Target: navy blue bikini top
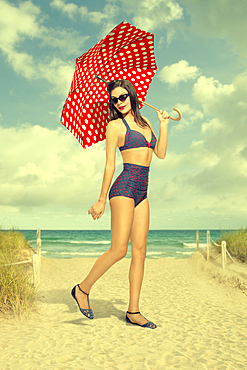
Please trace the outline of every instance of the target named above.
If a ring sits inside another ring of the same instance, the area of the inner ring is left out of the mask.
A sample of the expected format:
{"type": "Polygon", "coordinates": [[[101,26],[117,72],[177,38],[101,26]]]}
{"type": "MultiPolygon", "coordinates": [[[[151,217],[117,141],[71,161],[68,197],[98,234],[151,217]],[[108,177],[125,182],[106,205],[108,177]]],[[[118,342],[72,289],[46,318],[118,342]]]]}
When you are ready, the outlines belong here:
{"type": "Polygon", "coordinates": [[[122,118],[122,120],[125,125],[127,130],[126,132],[124,145],[118,148],[121,152],[122,151],[129,149],[141,147],[146,147],[154,149],[157,140],[152,130],[151,129],[152,134],[150,143],[148,142],[143,134],[136,130],[132,130],[129,126],[124,118],[122,118]]]}

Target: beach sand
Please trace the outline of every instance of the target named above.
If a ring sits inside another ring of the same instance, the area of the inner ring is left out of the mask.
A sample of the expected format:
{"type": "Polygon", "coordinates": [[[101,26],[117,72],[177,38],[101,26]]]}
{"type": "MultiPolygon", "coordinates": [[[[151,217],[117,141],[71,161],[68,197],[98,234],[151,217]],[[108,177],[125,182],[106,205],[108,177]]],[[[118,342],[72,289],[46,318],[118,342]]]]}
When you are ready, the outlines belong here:
{"type": "Polygon", "coordinates": [[[105,369],[109,370],[184,369],[247,369],[247,291],[244,287],[247,267],[243,267],[243,272],[233,272],[242,278],[242,285],[237,283],[237,279],[226,278],[216,258],[209,262],[205,262],[204,251],[194,253],[191,258],[177,260],[167,259],[147,260],[140,304],[140,309],[144,316],[156,323],[158,327],[154,330],[126,324],[125,317],[128,300],[128,271],[130,259],[125,258],[112,267],[94,286],[90,294],[90,300],[95,316],[94,320],[87,319],[79,311],[76,303],[70,295],[71,288],[87,274],[95,259],[90,258],[59,260],[42,258],[42,268],[40,288],[40,300],[37,305],[39,309],[28,318],[20,320],[0,318],[1,331],[0,338],[0,369],[28,370],[33,369],[105,369]]]}

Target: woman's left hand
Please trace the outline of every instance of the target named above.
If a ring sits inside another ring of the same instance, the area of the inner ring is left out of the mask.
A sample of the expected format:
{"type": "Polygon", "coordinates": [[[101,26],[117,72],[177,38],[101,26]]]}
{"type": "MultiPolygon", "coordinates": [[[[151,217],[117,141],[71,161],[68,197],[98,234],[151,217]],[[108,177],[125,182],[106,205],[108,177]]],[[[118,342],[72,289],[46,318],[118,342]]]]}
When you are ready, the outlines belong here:
{"type": "Polygon", "coordinates": [[[89,215],[90,213],[94,220],[98,219],[103,215],[105,208],[105,203],[103,201],[99,200],[92,206],[91,206],[89,210],[88,209],[88,213],[89,215]]]}
{"type": "Polygon", "coordinates": [[[157,112],[159,121],[161,122],[159,123],[164,123],[168,125],[169,119],[170,116],[166,110],[162,111],[163,110],[158,110],[157,112]]]}

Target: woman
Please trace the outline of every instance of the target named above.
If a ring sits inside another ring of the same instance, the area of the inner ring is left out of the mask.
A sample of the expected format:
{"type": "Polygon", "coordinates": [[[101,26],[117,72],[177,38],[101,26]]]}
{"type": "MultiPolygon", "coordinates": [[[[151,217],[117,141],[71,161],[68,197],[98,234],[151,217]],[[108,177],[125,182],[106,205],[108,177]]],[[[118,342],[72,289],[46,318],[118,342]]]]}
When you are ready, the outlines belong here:
{"type": "Polygon", "coordinates": [[[153,151],[158,158],[165,159],[167,144],[167,131],[169,116],[167,112],[157,111],[160,124],[159,140],[155,135],[149,121],[140,115],[138,97],[132,84],[126,80],[114,80],[108,84],[110,121],[107,128],[106,141],[106,162],[101,192],[99,199],[88,211],[94,219],[98,219],[103,215],[108,192],[115,169],[115,162],[116,148],[118,147],[122,154],[124,169],[112,186],[109,194],[111,213],[111,247],[97,259],[87,277],[79,284],[73,288],[71,293],[83,314],[90,319],[94,318],[89,301],[89,292],[94,283],[114,264],[125,256],[127,252],[129,237],[131,241],[131,250],[132,256],[129,273],[130,293],[128,310],[126,314],[126,322],[153,329],[157,326],[141,315],[139,311],[139,300],[144,271],[144,265],[146,254],[146,246],[149,227],[149,205],[147,197],[148,175],[153,151]]]}

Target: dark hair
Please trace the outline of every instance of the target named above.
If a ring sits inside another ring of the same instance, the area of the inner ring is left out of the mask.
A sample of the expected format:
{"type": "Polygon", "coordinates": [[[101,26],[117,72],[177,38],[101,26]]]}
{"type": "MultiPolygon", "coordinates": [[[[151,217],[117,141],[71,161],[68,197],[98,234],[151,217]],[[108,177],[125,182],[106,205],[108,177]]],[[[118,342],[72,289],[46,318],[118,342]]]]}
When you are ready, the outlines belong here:
{"type": "Polygon", "coordinates": [[[135,89],[130,81],[121,79],[117,79],[119,80],[114,80],[108,83],[107,86],[107,90],[109,94],[109,116],[110,120],[114,120],[118,118],[122,118],[122,113],[117,110],[112,101],[111,97],[111,93],[115,88],[120,87],[121,87],[127,90],[130,98],[131,106],[134,116],[135,121],[142,127],[149,126],[145,119],[141,116],[139,109],[139,103],[137,94],[135,89]]]}

